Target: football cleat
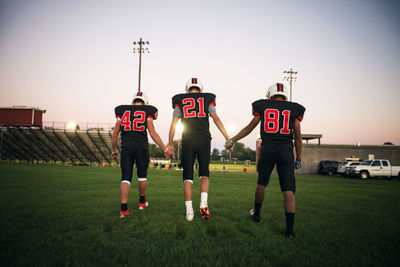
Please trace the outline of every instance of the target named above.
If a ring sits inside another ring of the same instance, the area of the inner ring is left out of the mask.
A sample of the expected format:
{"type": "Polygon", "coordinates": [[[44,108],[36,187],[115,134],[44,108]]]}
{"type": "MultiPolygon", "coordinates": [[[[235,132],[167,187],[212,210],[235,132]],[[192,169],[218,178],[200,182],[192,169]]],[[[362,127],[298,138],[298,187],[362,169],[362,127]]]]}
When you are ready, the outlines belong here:
{"type": "Polygon", "coordinates": [[[253,221],[257,223],[261,222],[260,221],[260,216],[255,216],[254,213],[255,215],[255,211],[256,210],[252,209],[250,211],[250,216],[253,221]]]}
{"type": "Polygon", "coordinates": [[[120,210],[120,218],[122,218],[126,217],[129,213],[130,209],[129,208],[125,211],[120,210]]]}
{"type": "Polygon", "coordinates": [[[139,208],[139,210],[142,210],[146,207],[148,207],[148,202],[146,201],[143,203],[138,202],[139,208]]]}
{"type": "Polygon", "coordinates": [[[188,221],[192,221],[194,217],[194,211],[192,210],[188,211],[186,213],[186,218],[188,221]]]}
{"type": "Polygon", "coordinates": [[[286,101],[288,98],[288,93],[286,87],[281,83],[274,83],[269,87],[266,95],[267,99],[269,99],[276,95],[278,95],[283,96],[286,101]]]}
{"type": "Polygon", "coordinates": [[[285,232],[284,230],[284,233],[285,237],[289,239],[293,239],[295,236],[294,232],[290,233],[286,230],[285,232]]]}
{"type": "Polygon", "coordinates": [[[211,213],[210,215],[209,208],[207,207],[203,207],[205,208],[200,208],[200,214],[201,212],[202,219],[210,219],[211,217],[211,213]]]}

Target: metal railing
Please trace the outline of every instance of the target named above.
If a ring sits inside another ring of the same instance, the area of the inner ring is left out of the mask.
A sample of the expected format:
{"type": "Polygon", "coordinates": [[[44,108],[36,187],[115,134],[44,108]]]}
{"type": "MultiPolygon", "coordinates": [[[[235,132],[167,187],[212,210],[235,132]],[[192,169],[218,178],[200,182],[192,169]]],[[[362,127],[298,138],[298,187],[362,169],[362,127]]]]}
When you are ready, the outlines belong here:
{"type": "Polygon", "coordinates": [[[69,122],[43,122],[43,129],[47,129],[68,130],[85,130],[92,131],[90,130],[96,131],[100,130],[101,131],[111,131],[115,128],[114,127],[115,124],[111,123],[97,123],[83,122],[79,122],[72,124],[69,122]]]}

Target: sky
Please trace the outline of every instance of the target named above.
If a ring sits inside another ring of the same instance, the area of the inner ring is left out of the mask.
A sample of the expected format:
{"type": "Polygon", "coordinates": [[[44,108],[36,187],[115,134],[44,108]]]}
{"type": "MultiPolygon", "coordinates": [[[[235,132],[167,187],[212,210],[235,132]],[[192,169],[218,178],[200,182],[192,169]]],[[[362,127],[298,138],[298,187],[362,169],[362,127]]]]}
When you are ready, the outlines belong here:
{"type": "MultiPolygon", "coordinates": [[[[293,100],[307,108],[301,125],[303,134],[322,134],[321,144],[343,144],[380,145],[388,141],[400,146],[400,15],[400,1],[361,0],[259,1],[212,1],[158,0],[152,1],[120,0],[116,1],[60,0],[0,0],[0,106],[26,105],[46,109],[43,120],[47,122],[115,123],[114,107],[121,104],[129,104],[138,86],[139,56],[133,53],[133,42],[142,39],[149,42],[150,53],[142,54],[142,91],[148,95],[151,104],[158,108],[160,114],[154,125],[162,139],[167,143],[169,127],[172,117],[171,97],[184,92],[186,81],[191,77],[198,77],[204,85],[204,91],[216,94],[217,113],[232,137],[252,120],[251,103],[265,97],[268,87],[275,82],[282,82],[288,87],[283,71],[292,69],[298,72],[293,87],[293,100]]],[[[222,149],[225,140],[211,120],[212,147],[222,149]]],[[[254,149],[259,130],[259,126],[241,142],[254,149]]]]}

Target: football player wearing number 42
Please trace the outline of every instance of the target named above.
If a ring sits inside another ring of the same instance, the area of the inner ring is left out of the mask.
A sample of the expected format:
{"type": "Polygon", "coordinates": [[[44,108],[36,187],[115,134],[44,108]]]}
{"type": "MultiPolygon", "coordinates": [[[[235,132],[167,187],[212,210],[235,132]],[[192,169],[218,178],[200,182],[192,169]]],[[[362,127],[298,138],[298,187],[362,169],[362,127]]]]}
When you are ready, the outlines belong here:
{"type": "Polygon", "coordinates": [[[173,154],[173,148],[169,148],[165,146],[155,129],[153,122],[157,117],[157,108],[148,104],[148,99],[143,92],[137,92],[132,101],[132,105],[120,105],[115,108],[115,114],[117,119],[112,138],[112,148],[111,157],[116,159],[118,155],[116,148],[119,133],[121,132],[121,157],[120,162],[122,174],[120,188],[120,196],[121,202],[120,217],[122,218],[128,215],[130,210],[128,206],[129,189],[132,180],[134,163],[136,163],[138,180],[139,198],[138,205],[141,210],[148,206],[145,196],[147,188],[147,173],[149,162],[148,139],[147,130],[154,141],[164,152],[165,157],[168,158],[173,154]]]}
{"type": "Polygon", "coordinates": [[[172,98],[173,118],[170,126],[168,147],[172,150],[175,131],[175,127],[180,118],[184,127],[182,135],[182,149],[181,160],[183,167],[183,185],[186,210],[186,219],[191,222],[194,217],[194,213],[192,204],[193,167],[196,156],[199,163],[199,171],[201,195],[200,204],[200,212],[203,219],[210,219],[211,215],[208,205],[209,173],[210,152],[211,136],[209,130],[209,115],[226,140],[230,140],[222,122],[216,112],[215,95],[210,93],[203,93],[203,84],[196,78],[190,78],[186,85],[186,93],[176,95],[172,98]]]}
{"type": "Polygon", "coordinates": [[[249,124],[245,127],[235,136],[225,144],[226,148],[231,148],[235,142],[248,135],[257,125],[261,120],[260,133],[262,141],[261,150],[261,156],[257,165],[258,177],[258,183],[256,188],[254,209],[250,211],[251,218],[256,222],[260,222],[260,211],[262,203],[264,199],[265,189],[269,181],[271,173],[276,164],[281,189],[284,197],[284,206],[286,218],[286,231],[283,233],[289,238],[294,238],[294,233],[295,199],[294,195],[295,189],[295,183],[294,168],[301,168],[302,140],[300,126],[305,110],[303,106],[296,103],[287,101],[287,91],[285,86],[280,83],[275,83],[269,87],[267,94],[267,99],[256,100],[252,105],[254,117],[249,124]],[[294,144],[296,151],[296,161],[294,161],[293,148],[293,133],[294,135],[294,144]]]}

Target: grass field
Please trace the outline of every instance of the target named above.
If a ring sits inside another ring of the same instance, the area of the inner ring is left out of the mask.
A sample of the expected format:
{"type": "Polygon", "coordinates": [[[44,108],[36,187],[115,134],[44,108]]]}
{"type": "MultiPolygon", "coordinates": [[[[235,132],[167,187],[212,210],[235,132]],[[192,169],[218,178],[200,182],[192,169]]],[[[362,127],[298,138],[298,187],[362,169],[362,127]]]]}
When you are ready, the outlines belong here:
{"type": "MultiPolygon", "coordinates": [[[[248,213],[252,206],[257,173],[211,172],[209,200],[210,209],[213,217],[210,221],[202,221],[198,213],[192,222],[186,222],[182,188],[181,172],[162,170],[150,170],[148,180],[148,195],[149,207],[142,211],[137,210],[137,185],[133,183],[130,205],[133,212],[124,219],[119,219],[119,183],[120,172],[118,168],[17,165],[0,164],[0,229],[1,235],[0,266],[227,266],[399,266],[400,232],[400,181],[372,180],[364,181],[339,177],[327,177],[308,175],[297,175],[297,210],[295,224],[296,238],[288,241],[281,233],[285,227],[282,197],[276,176],[272,177],[262,209],[262,221],[258,225],[250,221],[248,213]]],[[[199,205],[199,182],[195,180],[194,207],[199,205]]]]}

